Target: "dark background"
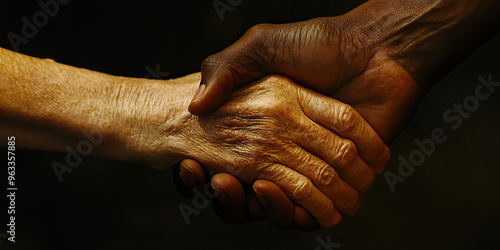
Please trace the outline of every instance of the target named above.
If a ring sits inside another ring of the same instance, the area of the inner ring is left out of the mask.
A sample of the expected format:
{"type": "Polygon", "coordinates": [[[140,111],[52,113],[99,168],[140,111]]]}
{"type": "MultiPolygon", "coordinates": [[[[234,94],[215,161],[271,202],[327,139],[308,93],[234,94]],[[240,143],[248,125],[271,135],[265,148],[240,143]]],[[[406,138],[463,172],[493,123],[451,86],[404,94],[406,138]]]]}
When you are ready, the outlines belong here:
{"type": "MultiPolygon", "coordinates": [[[[90,157],[71,174],[65,174],[63,183],[59,183],[50,165],[54,161],[64,162],[65,154],[23,150],[18,150],[16,178],[18,182],[16,240],[15,245],[1,238],[0,249],[321,249],[316,237],[342,244],[340,249],[500,249],[500,211],[499,190],[500,165],[497,157],[500,152],[500,93],[494,93],[455,131],[442,117],[445,111],[474,93],[479,82],[476,77],[492,75],[494,80],[500,81],[500,35],[497,35],[444,78],[427,96],[408,125],[391,145],[392,157],[387,169],[396,174],[399,154],[406,158],[416,147],[413,140],[430,138],[432,129],[442,127],[449,136],[404,183],[397,183],[395,193],[391,192],[383,176],[378,177],[356,216],[344,219],[336,227],[311,233],[279,230],[266,221],[232,225],[221,222],[209,206],[186,225],[177,207],[182,203],[192,205],[192,201],[177,194],[170,174],[90,157]]],[[[211,1],[73,1],[61,6],[58,13],[26,44],[21,44],[19,52],[33,56],[52,58],[59,62],[116,75],[143,77],[148,74],[146,67],[159,68],[174,78],[198,71],[203,58],[230,45],[250,27],[261,22],[281,23],[305,20],[314,17],[342,14],[364,1],[244,1],[230,12],[224,13],[224,21],[220,20],[211,1]]],[[[9,31],[20,35],[23,15],[29,19],[42,8],[34,1],[0,1],[0,47],[12,49],[7,37],[9,31]]],[[[1,234],[7,222],[6,202],[0,208],[1,234]]],[[[6,173],[2,171],[1,198],[5,201],[6,173]]]]}

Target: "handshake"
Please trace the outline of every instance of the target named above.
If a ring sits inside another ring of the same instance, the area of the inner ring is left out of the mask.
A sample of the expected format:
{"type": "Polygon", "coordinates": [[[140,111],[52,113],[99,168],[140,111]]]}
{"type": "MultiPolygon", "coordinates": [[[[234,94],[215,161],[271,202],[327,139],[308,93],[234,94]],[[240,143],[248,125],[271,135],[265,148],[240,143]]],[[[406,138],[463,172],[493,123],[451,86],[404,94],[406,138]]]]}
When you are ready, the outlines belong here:
{"type": "Polygon", "coordinates": [[[215,210],[223,220],[236,223],[267,218],[278,227],[310,230],[337,225],[343,215],[353,215],[359,207],[364,194],[391,157],[387,146],[409,119],[420,99],[448,70],[498,31],[500,2],[495,0],[469,1],[462,0],[412,1],[371,0],[342,16],[319,18],[291,24],[263,24],[255,26],[233,45],[205,60],[200,72],[168,81],[119,77],[77,68],[0,49],[0,124],[2,136],[16,136],[19,147],[59,151],[81,139],[81,131],[97,131],[102,137],[102,142],[91,154],[119,161],[133,162],[164,170],[177,170],[173,177],[179,192],[189,197],[205,189],[209,173],[215,173],[209,182],[216,192],[215,210]]]}
{"type": "MultiPolygon", "coordinates": [[[[394,6],[391,1],[378,0],[369,2],[340,17],[315,19],[303,22],[277,25],[263,24],[255,26],[230,47],[206,59],[202,65],[200,86],[189,108],[190,112],[200,116],[200,121],[225,115],[224,122],[218,122],[219,129],[214,134],[219,147],[227,148],[230,154],[209,150],[206,155],[182,161],[175,176],[178,192],[193,198],[193,189],[203,190],[209,170],[216,173],[211,180],[211,186],[218,192],[213,208],[223,220],[235,223],[266,218],[281,228],[296,228],[307,231],[338,224],[342,214],[353,215],[359,208],[363,194],[371,185],[376,174],[380,174],[391,155],[385,143],[389,143],[408,120],[419,101],[435,82],[443,76],[451,66],[458,62],[456,55],[468,55],[474,47],[468,42],[458,49],[447,46],[467,30],[472,29],[471,23],[462,22],[468,16],[476,16],[488,6],[498,10],[500,5],[491,1],[482,1],[471,4],[463,2],[461,8],[474,10],[467,14],[452,1],[404,1],[394,6]],[[210,159],[224,157],[225,163],[236,168],[220,169],[225,164],[210,159]],[[454,22],[451,29],[446,30],[443,24],[454,22]],[[283,76],[265,76],[270,74],[283,76]]],[[[493,35],[498,29],[488,29],[492,22],[483,19],[484,34],[493,35]]],[[[190,212],[180,210],[186,218],[190,212]]]]}
{"type": "MultiPolygon", "coordinates": [[[[195,146],[184,147],[194,156],[181,162],[175,180],[179,192],[191,198],[199,191],[203,192],[208,172],[216,173],[211,180],[211,185],[216,191],[215,210],[223,220],[235,223],[266,218],[279,227],[315,231],[319,226],[330,227],[340,222],[341,214],[353,215],[359,208],[363,194],[371,186],[376,174],[381,173],[390,156],[386,143],[392,139],[407,119],[424,91],[411,74],[389,55],[385,49],[377,48],[360,31],[346,30],[347,25],[342,18],[319,18],[295,24],[275,25],[264,24],[253,27],[238,41],[228,48],[206,59],[202,64],[201,83],[189,108],[190,112],[197,115],[194,121],[180,122],[184,124],[198,123],[206,135],[185,133],[186,139],[210,137],[203,141],[198,141],[199,149],[195,146]]],[[[184,218],[190,217],[190,211],[181,209],[184,218]]]]}

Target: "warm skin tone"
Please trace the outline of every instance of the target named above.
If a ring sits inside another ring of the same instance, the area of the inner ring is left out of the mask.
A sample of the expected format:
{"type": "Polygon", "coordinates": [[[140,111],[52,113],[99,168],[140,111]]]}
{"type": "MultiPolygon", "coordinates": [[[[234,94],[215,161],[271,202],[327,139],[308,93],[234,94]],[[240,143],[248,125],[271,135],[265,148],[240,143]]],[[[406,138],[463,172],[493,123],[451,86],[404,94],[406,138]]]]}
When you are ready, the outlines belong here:
{"type": "Polygon", "coordinates": [[[360,194],[368,189],[374,178],[374,172],[380,172],[389,158],[388,148],[377,134],[356,111],[349,106],[300,86],[283,77],[266,77],[231,94],[226,103],[210,114],[202,117],[194,116],[187,110],[200,81],[200,73],[168,81],[118,77],[60,64],[51,60],[37,59],[0,48],[0,137],[15,136],[18,147],[63,152],[66,145],[75,145],[85,139],[82,131],[90,131],[103,137],[102,143],[92,153],[98,156],[123,162],[133,162],[164,170],[171,170],[183,159],[190,158],[202,163],[208,171],[232,173],[245,183],[251,184],[258,180],[265,180],[274,183],[293,201],[306,209],[323,226],[334,226],[340,219],[340,211],[347,212],[356,210],[359,205],[360,194]]]}
{"type": "MultiPolygon", "coordinates": [[[[409,118],[422,96],[444,75],[500,29],[500,1],[492,0],[469,1],[465,0],[371,0],[342,16],[315,19],[297,23],[277,25],[264,24],[253,27],[243,37],[230,47],[206,59],[202,67],[202,81],[204,92],[197,95],[190,107],[190,111],[196,114],[208,113],[224,101],[233,90],[266,74],[279,74],[284,75],[307,87],[351,105],[355,108],[388,144],[409,118]]],[[[262,218],[262,210],[271,221],[281,227],[309,230],[314,228],[312,217],[299,206],[295,206],[278,187],[269,182],[258,181],[253,186],[263,207],[259,215],[245,214],[245,195],[237,179],[229,175],[218,174],[212,180],[212,185],[218,187],[227,198],[216,204],[220,216],[226,221],[241,222],[248,218],[253,219],[262,218]]],[[[178,187],[183,192],[202,183],[205,177],[201,166],[191,160],[180,165],[186,185],[178,187]]],[[[256,207],[250,199],[246,205],[256,207]]]]}

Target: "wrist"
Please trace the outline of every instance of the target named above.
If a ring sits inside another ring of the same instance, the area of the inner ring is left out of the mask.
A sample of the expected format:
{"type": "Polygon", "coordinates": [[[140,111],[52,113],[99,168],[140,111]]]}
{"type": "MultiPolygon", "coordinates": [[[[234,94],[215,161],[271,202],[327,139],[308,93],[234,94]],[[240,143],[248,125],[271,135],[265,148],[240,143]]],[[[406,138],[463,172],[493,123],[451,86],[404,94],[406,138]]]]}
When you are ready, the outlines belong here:
{"type": "Polygon", "coordinates": [[[187,110],[190,101],[194,95],[200,80],[199,73],[173,80],[162,81],[114,76],[61,64],[51,60],[45,60],[20,54],[0,48],[0,128],[1,134],[19,138],[18,147],[65,152],[69,146],[82,144],[80,142],[93,140],[92,154],[109,159],[132,162],[143,162],[150,165],[155,163],[174,164],[174,160],[187,155],[182,153],[184,148],[193,145],[186,145],[184,141],[178,139],[189,127],[185,125],[194,119],[187,110]]]}
{"type": "Polygon", "coordinates": [[[187,157],[186,148],[189,141],[184,137],[196,119],[188,111],[188,106],[199,84],[200,78],[199,74],[193,74],[181,78],[164,81],[119,77],[114,80],[116,87],[116,100],[110,99],[109,112],[106,112],[104,119],[115,125],[107,129],[110,139],[106,144],[106,157],[116,160],[139,163],[156,168],[167,169],[173,168],[175,163],[187,157]]]}
{"type": "Polygon", "coordinates": [[[396,62],[408,72],[419,84],[425,90],[429,88],[457,64],[493,35],[499,31],[499,27],[494,26],[500,18],[497,13],[500,9],[500,2],[493,0],[476,1],[456,0],[408,0],[402,1],[380,0],[367,2],[344,16],[364,36],[367,46],[373,49],[373,53],[378,57],[386,57],[396,62]]]}

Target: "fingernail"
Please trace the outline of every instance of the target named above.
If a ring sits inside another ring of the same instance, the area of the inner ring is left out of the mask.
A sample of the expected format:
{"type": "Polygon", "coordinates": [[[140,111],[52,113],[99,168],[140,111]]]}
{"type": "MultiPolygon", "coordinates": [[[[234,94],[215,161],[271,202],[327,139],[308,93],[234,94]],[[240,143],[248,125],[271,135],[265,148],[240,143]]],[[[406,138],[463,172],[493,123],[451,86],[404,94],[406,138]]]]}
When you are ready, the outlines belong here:
{"type": "Polygon", "coordinates": [[[205,91],[206,87],[206,85],[200,82],[200,85],[195,96],[192,101],[191,104],[197,102],[201,97],[205,91]]]}
{"type": "Polygon", "coordinates": [[[253,187],[254,191],[259,201],[262,206],[262,207],[267,208],[269,207],[269,201],[267,197],[263,194],[257,191],[254,185],[253,187]]]}
{"type": "Polygon", "coordinates": [[[196,176],[194,172],[184,163],[180,164],[182,165],[180,169],[180,177],[183,183],[187,186],[191,188],[195,187],[196,183],[196,176]]]}
{"type": "Polygon", "coordinates": [[[226,205],[228,205],[230,201],[228,195],[225,193],[220,189],[216,187],[212,184],[212,188],[214,189],[217,196],[216,196],[218,201],[223,204],[226,205]]]}

